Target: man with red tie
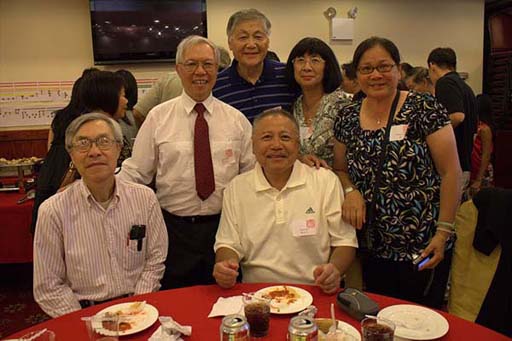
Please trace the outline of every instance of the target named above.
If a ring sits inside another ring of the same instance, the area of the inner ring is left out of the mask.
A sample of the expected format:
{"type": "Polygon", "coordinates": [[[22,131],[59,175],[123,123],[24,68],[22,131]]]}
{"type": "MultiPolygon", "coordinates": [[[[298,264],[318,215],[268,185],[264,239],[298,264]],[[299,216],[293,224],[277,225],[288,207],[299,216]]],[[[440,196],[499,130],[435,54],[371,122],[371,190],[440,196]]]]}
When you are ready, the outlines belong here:
{"type": "Polygon", "coordinates": [[[219,54],[217,47],[208,39],[198,36],[189,36],[179,44],[176,56],[176,70],[183,85],[183,93],[178,97],[161,104],[151,110],[138,133],[131,157],[122,164],[120,178],[148,185],[155,178],[156,194],[161,206],[169,237],[169,247],[164,277],[161,282],[164,289],[194,285],[214,283],[212,272],[215,259],[213,247],[220,217],[223,190],[230,180],[239,174],[253,168],[255,161],[251,145],[251,124],[241,112],[213,97],[211,93],[217,77],[219,54]]]}

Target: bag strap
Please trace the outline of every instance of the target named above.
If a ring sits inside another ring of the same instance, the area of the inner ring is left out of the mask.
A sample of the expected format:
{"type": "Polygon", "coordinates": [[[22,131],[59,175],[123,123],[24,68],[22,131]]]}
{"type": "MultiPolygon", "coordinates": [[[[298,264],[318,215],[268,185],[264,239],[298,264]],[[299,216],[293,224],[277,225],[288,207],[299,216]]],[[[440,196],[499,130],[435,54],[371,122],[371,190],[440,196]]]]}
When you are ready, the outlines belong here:
{"type": "Polygon", "coordinates": [[[397,89],[397,92],[394,99],[391,107],[387,124],[384,136],[382,143],[382,146],[378,163],[375,180],[372,192],[372,199],[369,207],[367,211],[366,232],[365,230],[364,236],[368,249],[372,249],[371,241],[369,233],[369,229],[372,225],[374,218],[374,213],[376,205],[376,198],[382,178],[383,166],[387,152],[387,148],[389,140],[390,130],[394,119],[394,115],[397,107],[400,96],[400,90],[397,89]]]}

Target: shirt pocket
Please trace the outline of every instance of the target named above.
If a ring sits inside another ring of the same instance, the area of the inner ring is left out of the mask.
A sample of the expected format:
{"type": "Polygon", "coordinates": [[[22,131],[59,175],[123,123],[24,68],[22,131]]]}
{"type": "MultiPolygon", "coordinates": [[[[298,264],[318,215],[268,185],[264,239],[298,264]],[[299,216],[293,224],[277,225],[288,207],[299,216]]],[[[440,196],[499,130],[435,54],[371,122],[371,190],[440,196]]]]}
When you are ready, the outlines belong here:
{"type": "Polygon", "coordinates": [[[175,169],[180,171],[178,172],[174,172],[174,175],[179,182],[181,178],[188,180],[194,176],[194,150],[193,141],[164,141],[159,148],[159,168],[164,170],[169,169],[175,169]]]}
{"type": "Polygon", "coordinates": [[[223,183],[226,184],[234,177],[239,174],[240,157],[241,153],[241,141],[233,139],[234,140],[222,141],[214,141],[212,146],[211,144],[212,158],[215,166],[216,166],[214,171],[216,178],[223,183]]]}
{"type": "Polygon", "coordinates": [[[147,239],[145,236],[142,240],[141,250],[139,252],[137,248],[138,240],[129,240],[126,247],[125,258],[123,261],[123,267],[128,271],[135,271],[142,270],[144,263],[147,245],[147,239]]]}

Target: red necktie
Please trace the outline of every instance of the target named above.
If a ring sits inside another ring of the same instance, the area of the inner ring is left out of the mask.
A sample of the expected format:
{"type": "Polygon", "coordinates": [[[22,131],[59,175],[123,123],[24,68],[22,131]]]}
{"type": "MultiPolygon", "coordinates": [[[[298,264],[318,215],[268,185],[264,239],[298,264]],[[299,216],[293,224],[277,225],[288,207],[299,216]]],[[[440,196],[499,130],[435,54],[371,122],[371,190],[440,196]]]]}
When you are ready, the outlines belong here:
{"type": "Polygon", "coordinates": [[[202,103],[197,103],[193,109],[198,113],[195,123],[194,132],[194,162],[196,185],[196,191],[201,200],[205,200],[215,191],[215,184],[213,166],[209,138],[209,131],[208,124],[204,117],[205,108],[202,103]]]}

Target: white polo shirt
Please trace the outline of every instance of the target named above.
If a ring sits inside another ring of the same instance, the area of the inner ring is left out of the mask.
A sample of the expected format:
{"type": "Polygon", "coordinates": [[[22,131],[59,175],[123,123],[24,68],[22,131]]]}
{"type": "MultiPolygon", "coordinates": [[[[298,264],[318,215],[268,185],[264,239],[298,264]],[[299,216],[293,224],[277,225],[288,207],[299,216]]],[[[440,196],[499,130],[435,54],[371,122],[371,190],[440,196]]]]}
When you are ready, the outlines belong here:
{"type": "Polygon", "coordinates": [[[342,220],[341,209],[343,198],[342,187],[336,175],[328,170],[311,168],[296,160],[290,178],[284,188],[280,191],[272,187],[266,179],[259,164],[252,170],[234,178],[225,189],[220,225],[216,236],[215,251],[222,247],[232,249],[239,256],[244,282],[273,282],[314,284],[313,270],[317,266],[328,262],[332,247],[343,246],[358,247],[355,229],[342,220]]]}

